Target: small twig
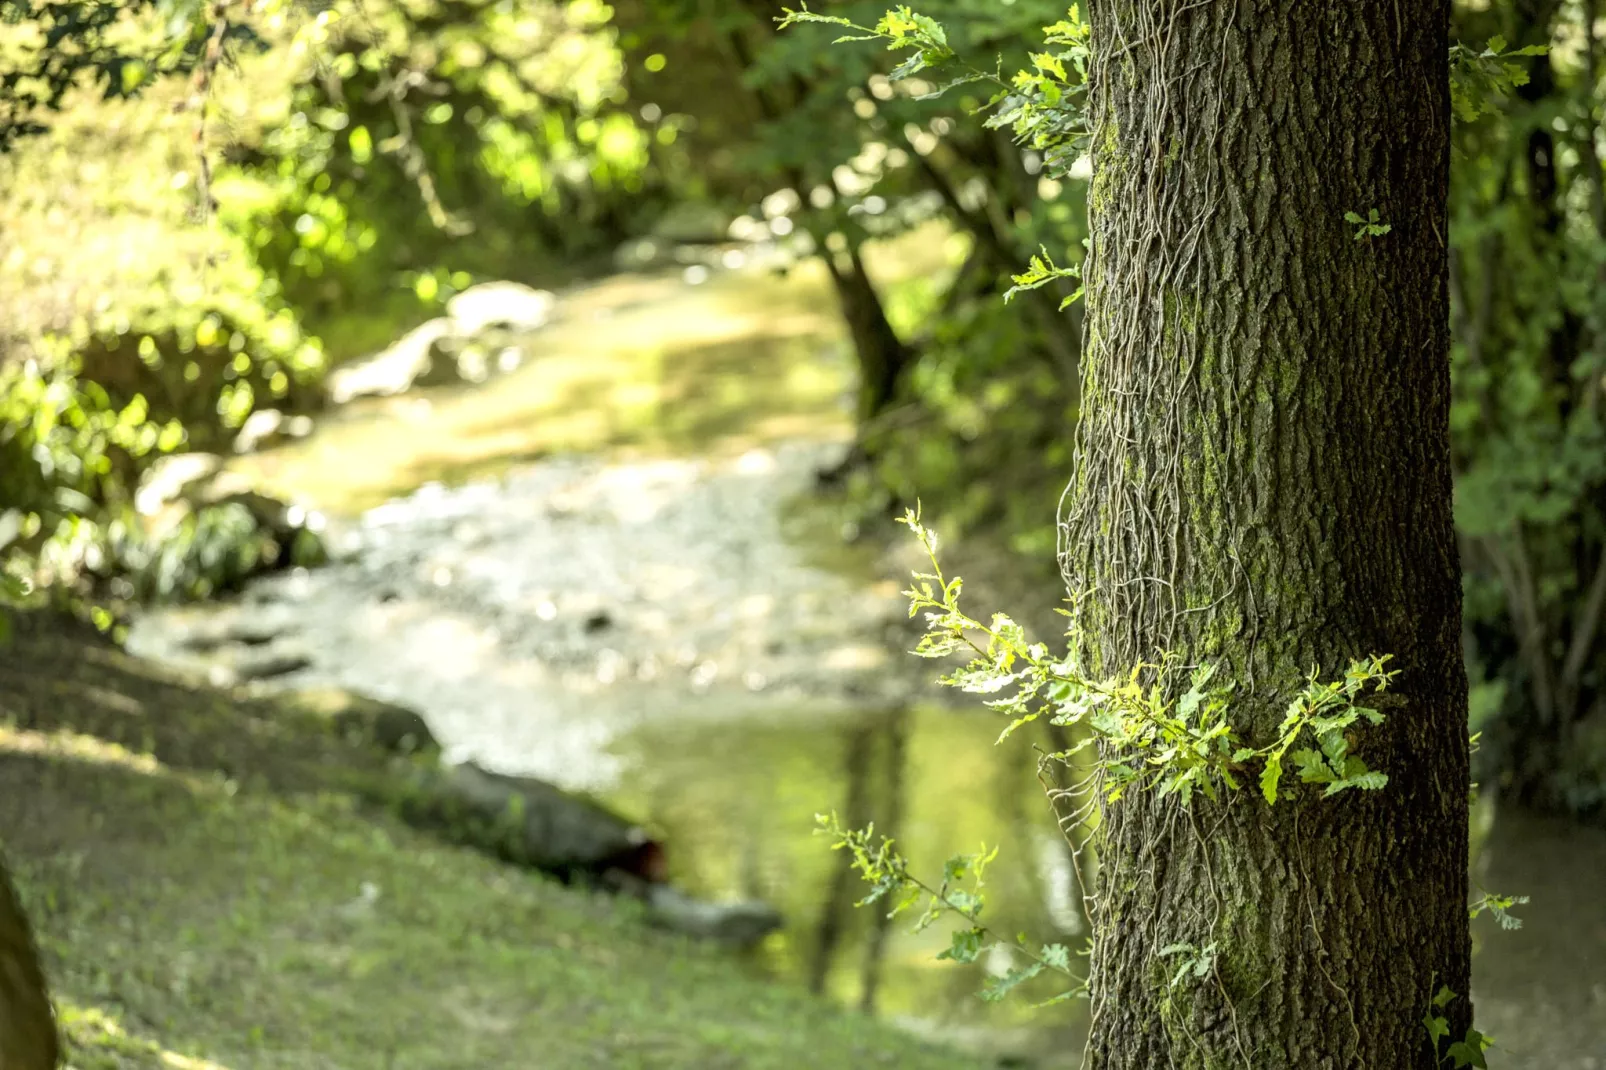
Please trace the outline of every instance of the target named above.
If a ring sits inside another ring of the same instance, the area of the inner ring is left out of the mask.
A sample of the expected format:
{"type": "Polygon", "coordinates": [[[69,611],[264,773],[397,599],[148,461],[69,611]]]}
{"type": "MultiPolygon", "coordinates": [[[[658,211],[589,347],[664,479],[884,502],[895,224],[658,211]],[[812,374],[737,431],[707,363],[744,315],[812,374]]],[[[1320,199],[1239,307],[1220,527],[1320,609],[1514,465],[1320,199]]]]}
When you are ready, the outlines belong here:
{"type": "Polygon", "coordinates": [[[410,116],[404,102],[409,89],[424,85],[425,79],[421,72],[409,71],[405,75],[390,79],[383,91],[397,128],[397,135],[393,152],[400,157],[404,172],[416,185],[432,223],[439,229],[453,237],[461,237],[473,231],[473,224],[450,213],[441,201],[425,156],[416,141],[410,116]]]}
{"type": "Polygon", "coordinates": [[[180,103],[177,110],[196,109],[197,117],[194,139],[198,164],[197,194],[201,221],[209,220],[216,211],[217,205],[211,194],[212,174],[210,161],[206,151],[206,128],[211,90],[216,70],[223,56],[223,45],[229,29],[227,10],[231,0],[214,0],[208,13],[213,23],[193,78],[190,97],[180,103]]]}

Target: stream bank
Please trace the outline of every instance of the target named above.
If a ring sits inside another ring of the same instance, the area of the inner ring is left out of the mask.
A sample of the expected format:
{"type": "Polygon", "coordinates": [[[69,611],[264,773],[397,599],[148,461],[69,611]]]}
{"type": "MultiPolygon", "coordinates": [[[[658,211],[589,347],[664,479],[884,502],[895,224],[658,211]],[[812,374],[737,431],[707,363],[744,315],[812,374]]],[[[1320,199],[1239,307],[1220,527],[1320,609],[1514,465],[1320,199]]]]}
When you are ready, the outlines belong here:
{"type": "MultiPolygon", "coordinates": [[[[830,511],[812,495],[813,475],[846,448],[848,368],[817,279],[733,272],[700,286],[630,277],[605,284],[525,347],[532,356],[513,374],[484,388],[426,392],[363,410],[298,445],[247,462],[274,489],[299,491],[329,513],[335,565],[258,580],[239,601],[152,613],[135,625],[130,647],[156,658],[226,675],[241,647],[196,652],[192,638],[238,623],[291,668],[255,685],[264,690],[340,685],[421,709],[452,757],[597,793],[665,838],[675,882],[710,898],[757,898],[779,905],[788,924],[761,947],[749,968],[906,1024],[1046,1066],[1073,1063],[1081,1004],[1034,1015],[1024,1003],[982,1004],[977,970],[946,967],[933,956],[948,943],[941,926],[917,936],[854,909],[855,881],[813,831],[815,813],[836,809],[850,822],[878,821],[924,873],[983,842],[1001,847],[987,910],[999,930],[1078,947],[1084,938],[1067,855],[1043,800],[1029,738],[994,747],[999,725],[980,709],[947,705],[930,684],[931,665],[905,656],[912,634],[899,590],[907,570],[868,545],[844,546],[830,511]]],[[[1606,907],[1578,891],[1606,858],[1606,841],[1589,830],[1559,829],[1548,842],[1521,835],[1515,814],[1488,842],[1485,880],[1493,890],[1532,895],[1528,932],[1481,935],[1476,997],[1512,1068],[1598,1070],[1606,1021],[1606,967],[1588,954],[1606,945],[1606,907]]],[[[992,956],[982,969],[1007,969],[1007,956],[992,956]]]]}
{"type": "Polygon", "coordinates": [[[590,894],[443,843],[358,800],[389,770],[381,753],[343,741],[297,709],[274,698],[218,689],[126,654],[88,630],[57,617],[22,617],[0,664],[0,821],[6,857],[38,939],[64,1031],[69,1065],[80,1070],[257,1070],[320,1067],[366,1070],[541,1066],[571,1070],[774,1070],[920,1066],[943,1070],[980,1070],[982,1064],[764,978],[712,947],[651,929],[630,901],[590,894]]]}

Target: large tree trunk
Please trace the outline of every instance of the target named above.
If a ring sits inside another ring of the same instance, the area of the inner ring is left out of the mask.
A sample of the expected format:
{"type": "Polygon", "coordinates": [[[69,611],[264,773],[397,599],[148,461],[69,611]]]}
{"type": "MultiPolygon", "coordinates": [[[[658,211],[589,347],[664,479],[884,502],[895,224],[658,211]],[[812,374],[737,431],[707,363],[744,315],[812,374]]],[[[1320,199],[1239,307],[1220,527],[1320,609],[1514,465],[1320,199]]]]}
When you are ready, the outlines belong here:
{"type": "Polygon", "coordinates": [[[1091,979],[1094,997],[1090,1068],[1434,1068],[1422,1017],[1438,984],[1460,993],[1447,1014],[1456,1040],[1469,1025],[1466,889],[1468,764],[1458,561],[1451,514],[1446,216],[1448,161],[1447,3],[1442,0],[1103,1],[1091,5],[1095,53],[1090,122],[1094,159],[1083,418],[1063,555],[1085,669],[1114,675],[1168,651],[1235,679],[1234,722],[1248,742],[1267,743],[1312,668],[1331,680],[1356,656],[1393,654],[1400,705],[1358,735],[1358,753],[1389,777],[1387,788],[1324,799],[1305,786],[1269,807],[1250,786],[1219,804],[1135,794],[1107,807],[1091,979]],[[1159,953],[1176,943],[1217,947],[1213,969],[1171,984],[1179,960],[1159,953]],[[1343,214],[1375,207],[1393,232],[1360,241],[1343,214]]]}

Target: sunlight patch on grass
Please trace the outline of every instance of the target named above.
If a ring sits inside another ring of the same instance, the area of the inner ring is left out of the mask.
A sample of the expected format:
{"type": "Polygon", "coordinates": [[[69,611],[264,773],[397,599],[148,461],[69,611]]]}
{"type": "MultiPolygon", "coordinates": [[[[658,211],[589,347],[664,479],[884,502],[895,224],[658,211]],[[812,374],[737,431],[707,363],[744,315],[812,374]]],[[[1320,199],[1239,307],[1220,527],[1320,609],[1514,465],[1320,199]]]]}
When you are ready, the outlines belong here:
{"type": "Polygon", "coordinates": [[[149,776],[163,775],[168,772],[155,757],[147,753],[136,753],[121,745],[91,736],[66,731],[42,732],[15,729],[0,725],[0,753],[46,756],[106,766],[113,766],[149,776]]]}
{"type": "Polygon", "coordinates": [[[269,490],[299,494],[332,513],[355,513],[431,481],[458,483],[558,452],[724,456],[792,433],[841,438],[851,431],[842,401],[849,379],[838,324],[797,296],[797,284],[763,276],[733,275],[694,289],[675,279],[662,279],[645,300],[639,279],[622,284],[629,299],[602,319],[599,308],[570,310],[570,318],[530,338],[526,363],[515,372],[483,387],[439,388],[408,397],[355,405],[328,422],[306,443],[243,460],[236,466],[269,490]]]}
{"type": "MultiPolygon", "coordinates": [[[[678,274],[618,276],[566,298],[559,321],[525,341],[526,362],[516,371],[481,387],[447,387],[354,404],[329,418],[307,442],[239,460],[234,466],[270,492],[298,495],[331,513],[352,515],[432,481],[459,483],[556,453],[603,453],[622,457],[702,455],[728,457],[790,438],[845,440],[852,434],[853,361],[830,280],[820,263],[808,260],[783,275],[751,269],[719,274],[701,286],[686,285],[678,274]]],[[[924,228],[866,251],[874,275],[888,286],[944,268],[954,256],[949,244],[924,228]]]]}
{"type": "Polygon", "coordinates": [[[171,1068],[175,1070],[230,1070],[223,1065],[206,1059],[190,1057],[164,1048],[154,1041],[130,1035],[119,1019],[101,1008],[82,1006],[70,1000],[58,1000],[58,1021],[65,1043],[68,1067],[72,1070],[131,1070],[135,1068],[171,1068]]]}

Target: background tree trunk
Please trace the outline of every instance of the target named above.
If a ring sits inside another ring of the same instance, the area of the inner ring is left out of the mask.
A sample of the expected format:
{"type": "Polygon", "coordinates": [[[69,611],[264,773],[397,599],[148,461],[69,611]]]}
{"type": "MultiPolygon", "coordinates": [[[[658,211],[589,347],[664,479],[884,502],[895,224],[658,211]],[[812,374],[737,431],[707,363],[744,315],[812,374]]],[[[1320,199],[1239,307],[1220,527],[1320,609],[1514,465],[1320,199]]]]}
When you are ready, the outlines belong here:
{"type": "Polygon", "coordinates": [[[0,1067],[4,1070],[54,1070],[59,1061],[58,1041],[54,1016],[29,926],[4,866],[0,863],[0,1067]]]}
{"type": "Polygon", "coordinates": [[[1269,808],[1251,784],[1219,806],[1134,795],[1108,808],[1092,970],[1091,1068],[1434,1068],[1422,1016],[1438,984],[1460,993],[1448,1015],[1455,1040],[1468,1028],[1466,680],[1461,658],[1459,567],[1451,514],[1447,274],[1448,6],[1441,0],[1257,0],[1238,4],[1109,0],[1091,5],[1095,52],[1090,123],[1094,158],[1083,420],[1062,555],[1086,670],[1104,676],[1172,651],[1186,664],[1213,662],[1236,682],[1235,725],[1249,742],[1266,743],[1312,668],[1331,680],[1355,656],[1390,653],[1400,674],[1386,724],[1359,732],[1356,752],[1391,778],[1385,790],[1329,798],[1285,775],[1287,798],[1269,808]],[[1207,976],[1171,982],[1181,960],[1159,952],[1178,942],[1217,949],[1207,976]],[[1391,233],[1358,241],[1343,215],[1376,207],[1391,233]]]}
{"type": "Polygon", "coordinates": [[[822,257],[831,275],[856,354],[860,378],[858,416],[862,435],[863,425],[885,411],[893,403],[899,383],[914,359],[914,354],[900,339],[888,320],[882,303],[865,267],[858,247],[851,244],[841,263],[822,246],[822,257]]]}

